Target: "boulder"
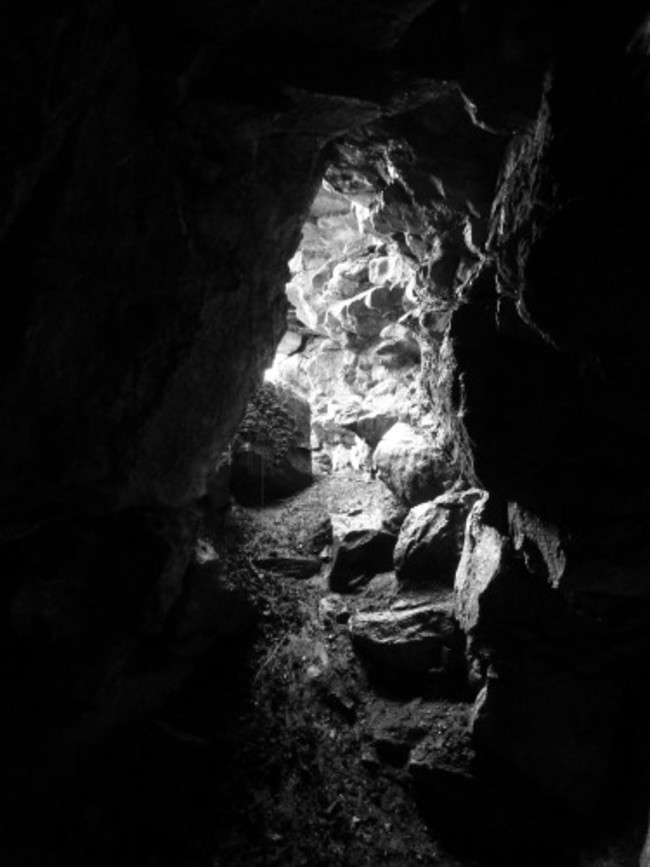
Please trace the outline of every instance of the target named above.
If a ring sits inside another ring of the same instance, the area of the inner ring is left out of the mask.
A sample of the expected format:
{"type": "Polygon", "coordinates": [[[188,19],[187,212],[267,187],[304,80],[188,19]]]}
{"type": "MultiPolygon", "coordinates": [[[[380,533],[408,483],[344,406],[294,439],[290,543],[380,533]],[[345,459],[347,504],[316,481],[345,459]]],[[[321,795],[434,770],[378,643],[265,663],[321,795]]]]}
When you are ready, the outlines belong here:
{"type": "Polygon", "coordinates": [[[433,441],[404,422],[398,422],[390,428],[381,440],[374,454],[374,462],[380,478],[394,493],[407,503],[413,506],[433,499],[452,485],[457,473],[447,457],[436,447],[433,441]]]}
{"type": "Polygon", "coordinates": [[[389,570],[392,566],[392,557],[397,537],[383,527],[381,515],[373,513],[368,521],[358,520],[351,522],[338,520],[333,522],[334,526],[332,564],[328,577],[329,587],[336,592],[346,592],[377,574],[389,570]]]}
{"type": "Polygon", "coordinates": [[[388,609],[381,611],[357,612],[351,618],[349,624],[350,634],[355,650],[368,661],[379,667],[406,674],[420,674],[443,667],[447,649],[456,646],[457,629],[453,616],[453,605],[448,601],[425,601],[414,604],[404,600],[399,600],[388,609]]]}
{"type": "Polygon", "coordinates": [[[231,490],[236,499],[243,504],[261,506],[276,499],[288,496],[308,486],[313,481],[311,461],[310,436],[310,423],[311,413],[309,403],[288,389],[271,383],[265,383],[258,391],[249,406],[232,445],[232,463],[231,490]]]}
{"type": "Polygon", "coordinates": [[[463,549],[454,580],[455,592],[455,609],[458,620],[465,632],[469,633],[477,627],[484,598],[490,591],[494,591],[497,579],[504,574],[509,549],[509,540],[489,519],[491,508],[490,499],[487,495],[474,504],[467,519],[463,549]]]}
{"type": "Polygon", "coordinates": [[[475,489],[461,492],[448,492],[430,502],[420,504],[412,508],[403,523],[394,553],[395,570],[399,581],[405,585],[440,584],[452,586],[462,551],[468,512],[474,502],[481,497],[481,492],[475,489]]]}

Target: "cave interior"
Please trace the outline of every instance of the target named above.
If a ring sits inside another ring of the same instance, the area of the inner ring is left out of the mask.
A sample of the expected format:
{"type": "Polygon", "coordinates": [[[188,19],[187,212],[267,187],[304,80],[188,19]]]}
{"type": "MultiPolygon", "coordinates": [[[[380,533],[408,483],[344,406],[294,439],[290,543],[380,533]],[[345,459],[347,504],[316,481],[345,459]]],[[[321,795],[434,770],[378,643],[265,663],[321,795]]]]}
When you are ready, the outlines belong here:
{"type": "Polygon", "coordinates": [[[647,674],[650,661],[650,303],[646,249],[650,192],[650,12],[637,0],[614,7],[532,0],[159,0],[61,0],[42,9],[29,0],[5,0],[0,11],[2,138],[0,376],[0,496],[3,864],[184,867],[323,864],[563,867],[648,867],[650,761],[647,674]],[[320,785],[306,770],[330,725],[328,713],[339,719],[320,785]],[[288,784],[304,771],[300,820],[282,816],[288,784]],[[254,788],[258,749],[265,750],[265,793],[254,788]],[[253,829],[272,808],[281,831],[253,829]],[[369,759],[365,718],[373,718],[376,753],[369,759]]]}

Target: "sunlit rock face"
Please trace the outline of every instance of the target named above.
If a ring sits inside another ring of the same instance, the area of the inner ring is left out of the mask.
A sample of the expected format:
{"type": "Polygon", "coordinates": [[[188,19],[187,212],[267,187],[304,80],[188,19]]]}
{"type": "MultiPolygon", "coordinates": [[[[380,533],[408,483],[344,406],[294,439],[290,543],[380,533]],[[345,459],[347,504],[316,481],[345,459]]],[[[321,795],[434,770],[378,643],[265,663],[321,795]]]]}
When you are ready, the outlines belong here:
{"type": "Polygon", "coordinates": [[[290,311],[288,335],[300,335],[299,345],[288,356],[281,343],[271,375],[308,397],[313,411],[313,441],[316,462],[335,468],[369,468],[371,454],[386,431],[400,419],[418,414],[420,345],[417,334],[416,270],[413,261],[404,256],[392,236],[374,231],[371,216],[377,205],[377,192],[368,184],[367,189],[355,195],[338,194],[330,185],[324,185],[313,202],[300,245],[290,264],[292,278],[286,288],[290,311]]]}

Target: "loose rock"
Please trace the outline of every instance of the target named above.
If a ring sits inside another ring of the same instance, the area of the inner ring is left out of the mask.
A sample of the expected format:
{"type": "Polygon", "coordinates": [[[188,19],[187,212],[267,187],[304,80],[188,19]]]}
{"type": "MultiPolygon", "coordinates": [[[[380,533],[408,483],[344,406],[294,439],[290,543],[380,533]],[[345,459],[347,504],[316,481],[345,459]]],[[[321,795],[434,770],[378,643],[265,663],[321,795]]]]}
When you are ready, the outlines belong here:
{"type": "Polygon", "coordinates": [[[452,484],[456,474],[454,468],[450,464],[448,456],[437,450],[433,442],[406,423],[397,422],[383,437],[374,453],[374,462],[380,478],[394,493],[407,503],[413,506],[433,499],[444,492],[452,484]]]}
{"type": "Polygon", "coordinates": [[[402,526],[394,554],[395,571],[401,584],[413,586],[432,584],[442,584],[452,587],[463,546],[466,522],[469,508],[482,494],[477,490],[458,493],[450,492],[439,497],[434,501],[421,504],[412,508],[402,526]]]}
{"type": "Polygon", "coordinates": [[[358,653],[371,662],[404,673],[421,673],[441,667],[444,662],[444,649],[452,646],[457,633],[450,602],[431,602],[410,606],[402,601],[383,611],[371,612],[357,612],[350,620],[349,627],[353,644],[358,653]]]}
{"type": "Polygon", "coordinates": [[[248,408],[232,447],[232,473],[231,488],[234,495],[240,502],[249,505],[262,505],[301,490],[312,482],[310,438],[310,408],[308,402],[286,388],[267,382],[258,392],[248,408]]]}

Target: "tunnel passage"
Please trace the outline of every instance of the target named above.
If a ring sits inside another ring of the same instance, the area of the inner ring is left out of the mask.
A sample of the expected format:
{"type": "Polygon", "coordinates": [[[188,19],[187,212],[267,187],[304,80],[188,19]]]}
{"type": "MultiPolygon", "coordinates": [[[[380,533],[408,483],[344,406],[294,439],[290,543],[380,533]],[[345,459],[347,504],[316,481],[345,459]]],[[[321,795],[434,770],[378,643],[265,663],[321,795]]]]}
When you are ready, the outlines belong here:
{"type": "MultiPolygon", "coordinates": [[[[21,816],[29,815],[122,727],[149,716],[184,679],[207,639],[182,626],[196,601],[197,544],[207,477],[241,421],[246,405],[286,326],[284,288],[306,218],[324,174],[338,193],[358,195],[363,177],[382,197],[383,230],[417,270],[424,381],[446,453],[490,498],[472,505],[456,587],[456,619],[469,635],[469,671],[483,690],[475,711],[475,741],[492,769],[524,776],[573,813],[614,817],[611,801],[646,784],[644,671],[647,663],[647,318],[644,202],[647,197],[647,10],[641,2],[585,15],[581,4],[414,2],[215,4],[85,3],[71,1],[37,16],[15,2],[2,7],[2,54],[7,70],[0,95],[4,128],[0,252],[4,292],[0,448],[3,662],[8,707],[2,745],[9,801],[21,816]]],[[[585,857],[635,860],[646,825],[622,804],[618,836],[587,845],[585,857]]]]}

